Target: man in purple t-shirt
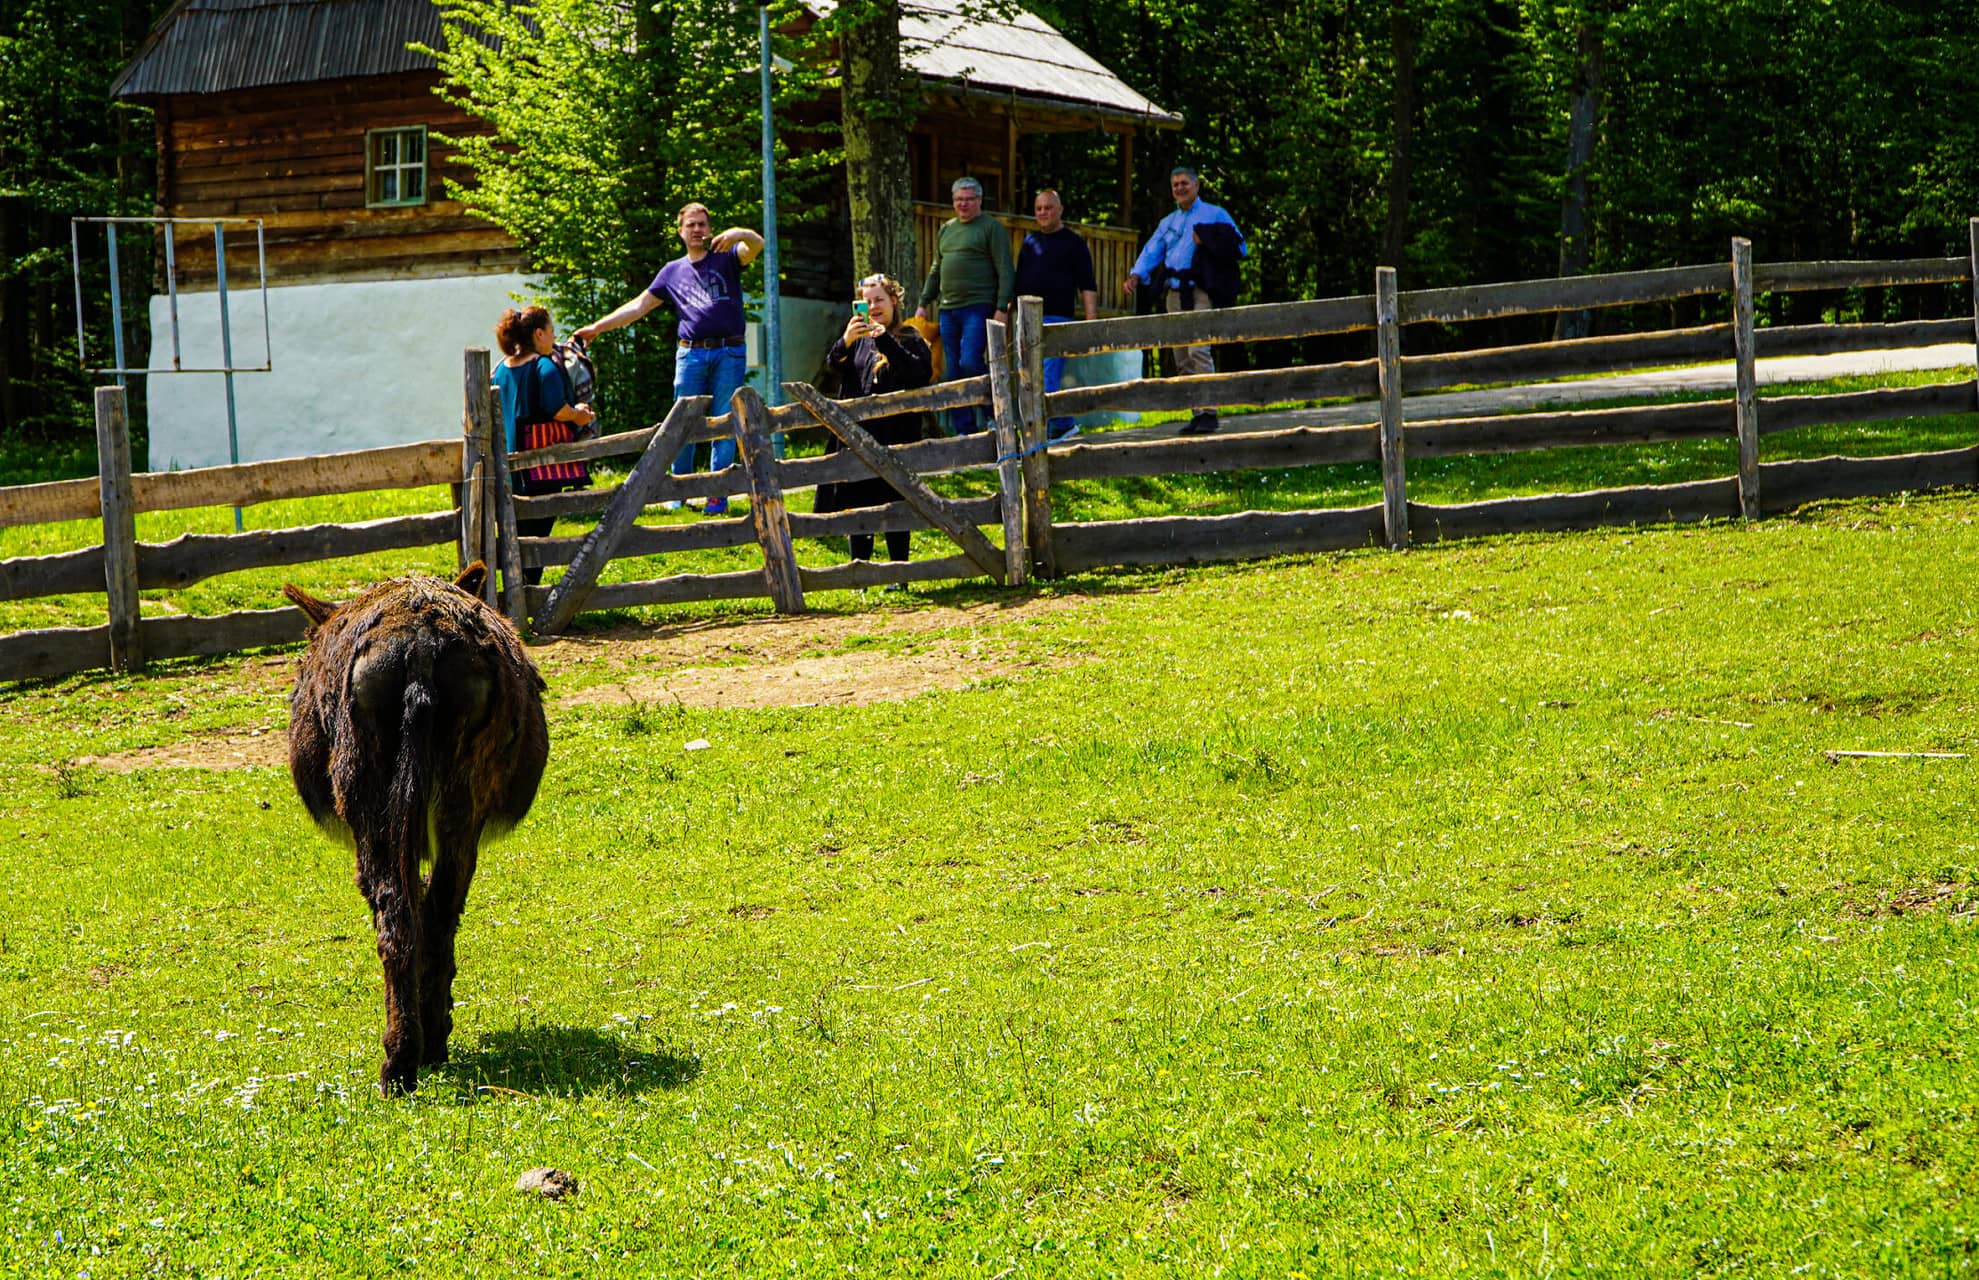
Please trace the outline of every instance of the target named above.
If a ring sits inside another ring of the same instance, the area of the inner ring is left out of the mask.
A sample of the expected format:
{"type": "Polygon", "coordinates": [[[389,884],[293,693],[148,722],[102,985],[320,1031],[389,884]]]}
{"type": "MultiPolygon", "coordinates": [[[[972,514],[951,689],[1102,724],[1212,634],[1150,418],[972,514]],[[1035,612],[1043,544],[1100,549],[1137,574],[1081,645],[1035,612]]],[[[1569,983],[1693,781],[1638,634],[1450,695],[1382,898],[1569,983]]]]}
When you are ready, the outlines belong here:
{"type": "MultiPolygon", "coordinates": [[[[605,317],[575,331],[574,336],[587,342],[598,334],[632,323],[664,303],[672,308],[679,320],[674,389],[676,399],[703,394],[712,398],[711,415],[728,413],[731,399],[746,377],[745,316],[740,278],[741,270],[763,249],[763,239],[757,231],[736,227],[712,234],[711,214],[703,204],[690,203],[679,211],[678,232],[687,252],[663,266],[646,290],[605,317]]],[[[719,473],[734,464],[737,445],[732,437],[713,442],[709,469],[719,473]]],[[[694,448],[685,445],[672,464],[673,475],[692,472],[694,448]]],[[[727,497],[709,498],[704,513],[721,516],[727,512],[727,497]]]]}

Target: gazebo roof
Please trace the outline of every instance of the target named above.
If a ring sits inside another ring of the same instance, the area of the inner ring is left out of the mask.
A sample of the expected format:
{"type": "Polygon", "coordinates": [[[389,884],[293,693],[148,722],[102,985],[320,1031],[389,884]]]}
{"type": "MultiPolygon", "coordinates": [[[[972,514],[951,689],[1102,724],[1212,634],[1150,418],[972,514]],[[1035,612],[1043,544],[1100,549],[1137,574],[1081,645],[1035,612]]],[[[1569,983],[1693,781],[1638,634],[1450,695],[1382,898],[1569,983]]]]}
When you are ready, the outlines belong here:
{"type": "MultiPolygon", "coordinates": [[[[901,0],[903,60],[924,78],[964,92],[1088,110],[1100,115],[1164,127],[1181,127],[1182,116],[1166,111],[1135,90],[1047,22],[1026,10],[1011,7],[1006,17],[967,12],[968,0],[901,0]]],[[[834,11],[835,0],[807,0],[806,8],[821,17],[834,11]]]]}

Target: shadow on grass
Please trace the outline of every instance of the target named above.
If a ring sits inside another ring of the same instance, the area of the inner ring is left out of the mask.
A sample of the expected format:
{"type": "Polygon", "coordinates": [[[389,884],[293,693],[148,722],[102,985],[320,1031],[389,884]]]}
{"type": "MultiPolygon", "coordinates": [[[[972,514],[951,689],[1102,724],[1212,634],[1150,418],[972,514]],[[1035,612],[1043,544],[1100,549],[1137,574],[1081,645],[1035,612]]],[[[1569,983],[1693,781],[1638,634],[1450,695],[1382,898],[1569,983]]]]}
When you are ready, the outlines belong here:
{"type": "Polygon", "coordinates": [[[701,1066],[699,1055],[675,1052],[663,1044],[640,1052],[620,1037],[588,1028],[561,1026],[530,1026],[484,1033],[471,1051],[462,1052],[457,1044],[451,1061],[432,1070],[434,1079],[451,1081],[467,1094],[487,1092],[574,1097],[601,1092],[635,1095],[655,1089],[679,1089],[699,1077],[701,1066]]]}

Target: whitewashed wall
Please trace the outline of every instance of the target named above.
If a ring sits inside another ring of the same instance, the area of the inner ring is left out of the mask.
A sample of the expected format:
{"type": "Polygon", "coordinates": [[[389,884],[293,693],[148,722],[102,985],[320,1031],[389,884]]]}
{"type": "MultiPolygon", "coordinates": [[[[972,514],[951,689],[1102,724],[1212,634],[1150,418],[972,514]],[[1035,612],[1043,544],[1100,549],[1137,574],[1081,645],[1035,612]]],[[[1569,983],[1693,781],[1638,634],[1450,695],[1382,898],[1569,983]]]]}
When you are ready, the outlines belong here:
{"type": "MultiPolygon", "coordinates": [[[[229,307],[235,366],[256,365],[272,354],[272,372],[234,375],[240,461],[321,454],[453,436],[460,432],[462,351],[469,346],[494,347],[494,321],[532,282],[518,273],[421,280],[300,285],[268,290],[268,342],[264,350],[261,292],[253,289],[231,291],[229,307]]],[[[173,374],[168,300],[151,298],[152,349],[148,390],[149,470],[174,470],[230,462],[224,381],[218,374],[173,374]]],[[[848,305],[788,298],[782,303],[784,376],[792,381],[812,378],[844,323],[848,305]]],[[[218,295],[196,292],[179,296],[180,359],[186,367],[221,364],[218,295]]],[[[1068,386],[1138,377],[1138,352],[1075,361],[1068,386]]],[[[558,317],[560,333],[592,319],[558,317]]],[[[757,363],[760,350],[752,332],[750,361],[757,363]]],[[[606,424],[609,431],[647,424],[606,424]]]]}
{"type": "MultiPolygon", "coordinates": [[[[494,348],[493,324],[529,282],[517,273],[421,280],[311,284],[269,289],[267,296],[272,372],[234,375],[240,460],[302,456],[453,436],[460,432],[462,351],[470,345],[494,348]]],[[[153,373],[148,380],[149,469],[166,470],[223,464],[230,460],[224,382],[220,375],[153,373]]],[[[221,342],[217,293],[197,293],[178,298],[182,361],[187,366],[220,364],[221,342]]],[[[228,295],[235,365],[260,364],[264,353],[260,290],[234,290],[228,295]]],[[[171,369],[170,321],[166,298],[151,299],[152,370],[171,369]]]]}

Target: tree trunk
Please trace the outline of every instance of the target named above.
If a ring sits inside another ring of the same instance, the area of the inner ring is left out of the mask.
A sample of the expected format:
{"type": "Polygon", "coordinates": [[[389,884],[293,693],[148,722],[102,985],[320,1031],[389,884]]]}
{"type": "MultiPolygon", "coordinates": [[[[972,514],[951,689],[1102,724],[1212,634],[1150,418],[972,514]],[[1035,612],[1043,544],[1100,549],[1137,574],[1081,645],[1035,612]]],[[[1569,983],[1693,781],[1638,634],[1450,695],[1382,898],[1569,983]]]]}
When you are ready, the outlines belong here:
{"type": "Polygon", "coordinates": [[[840,30],[842,128],[855,276],[881,271],[907,284],[910,300],[919,291],[908,141],[916,96],[900,54],[900,16],[898,0],[876,0],[870,3],[841,6],[846,22],[840,30]]]}
{"type": "Polygon", "coordinates": [[[1387,214],[1380,264],[1399,267],[1406,244],[1413,159],[1413,124],[1417,109],[1416,94],[1417,21],[1402,0],[1395,0],[1390,9],[1391,50],[1393,63],[1392,136],[1388,180],[1387,214]]]}
{"type": "MultiPolygon", "coordinates": [[[[1591,261],[1589,168],[1594,152],[1605,51],[1603,28],[1594,20],[1584,20],[1577,38],[1578,67],[1570,93],[1566,184],[1561,213],[1559,275],[1563,277],[1584,273],[1591,261]]],[[[1585,337],[1591,332],[1591,312],[1584,310],[1558,313],[1554,333],[1555,340],[1585,337]]]]}

